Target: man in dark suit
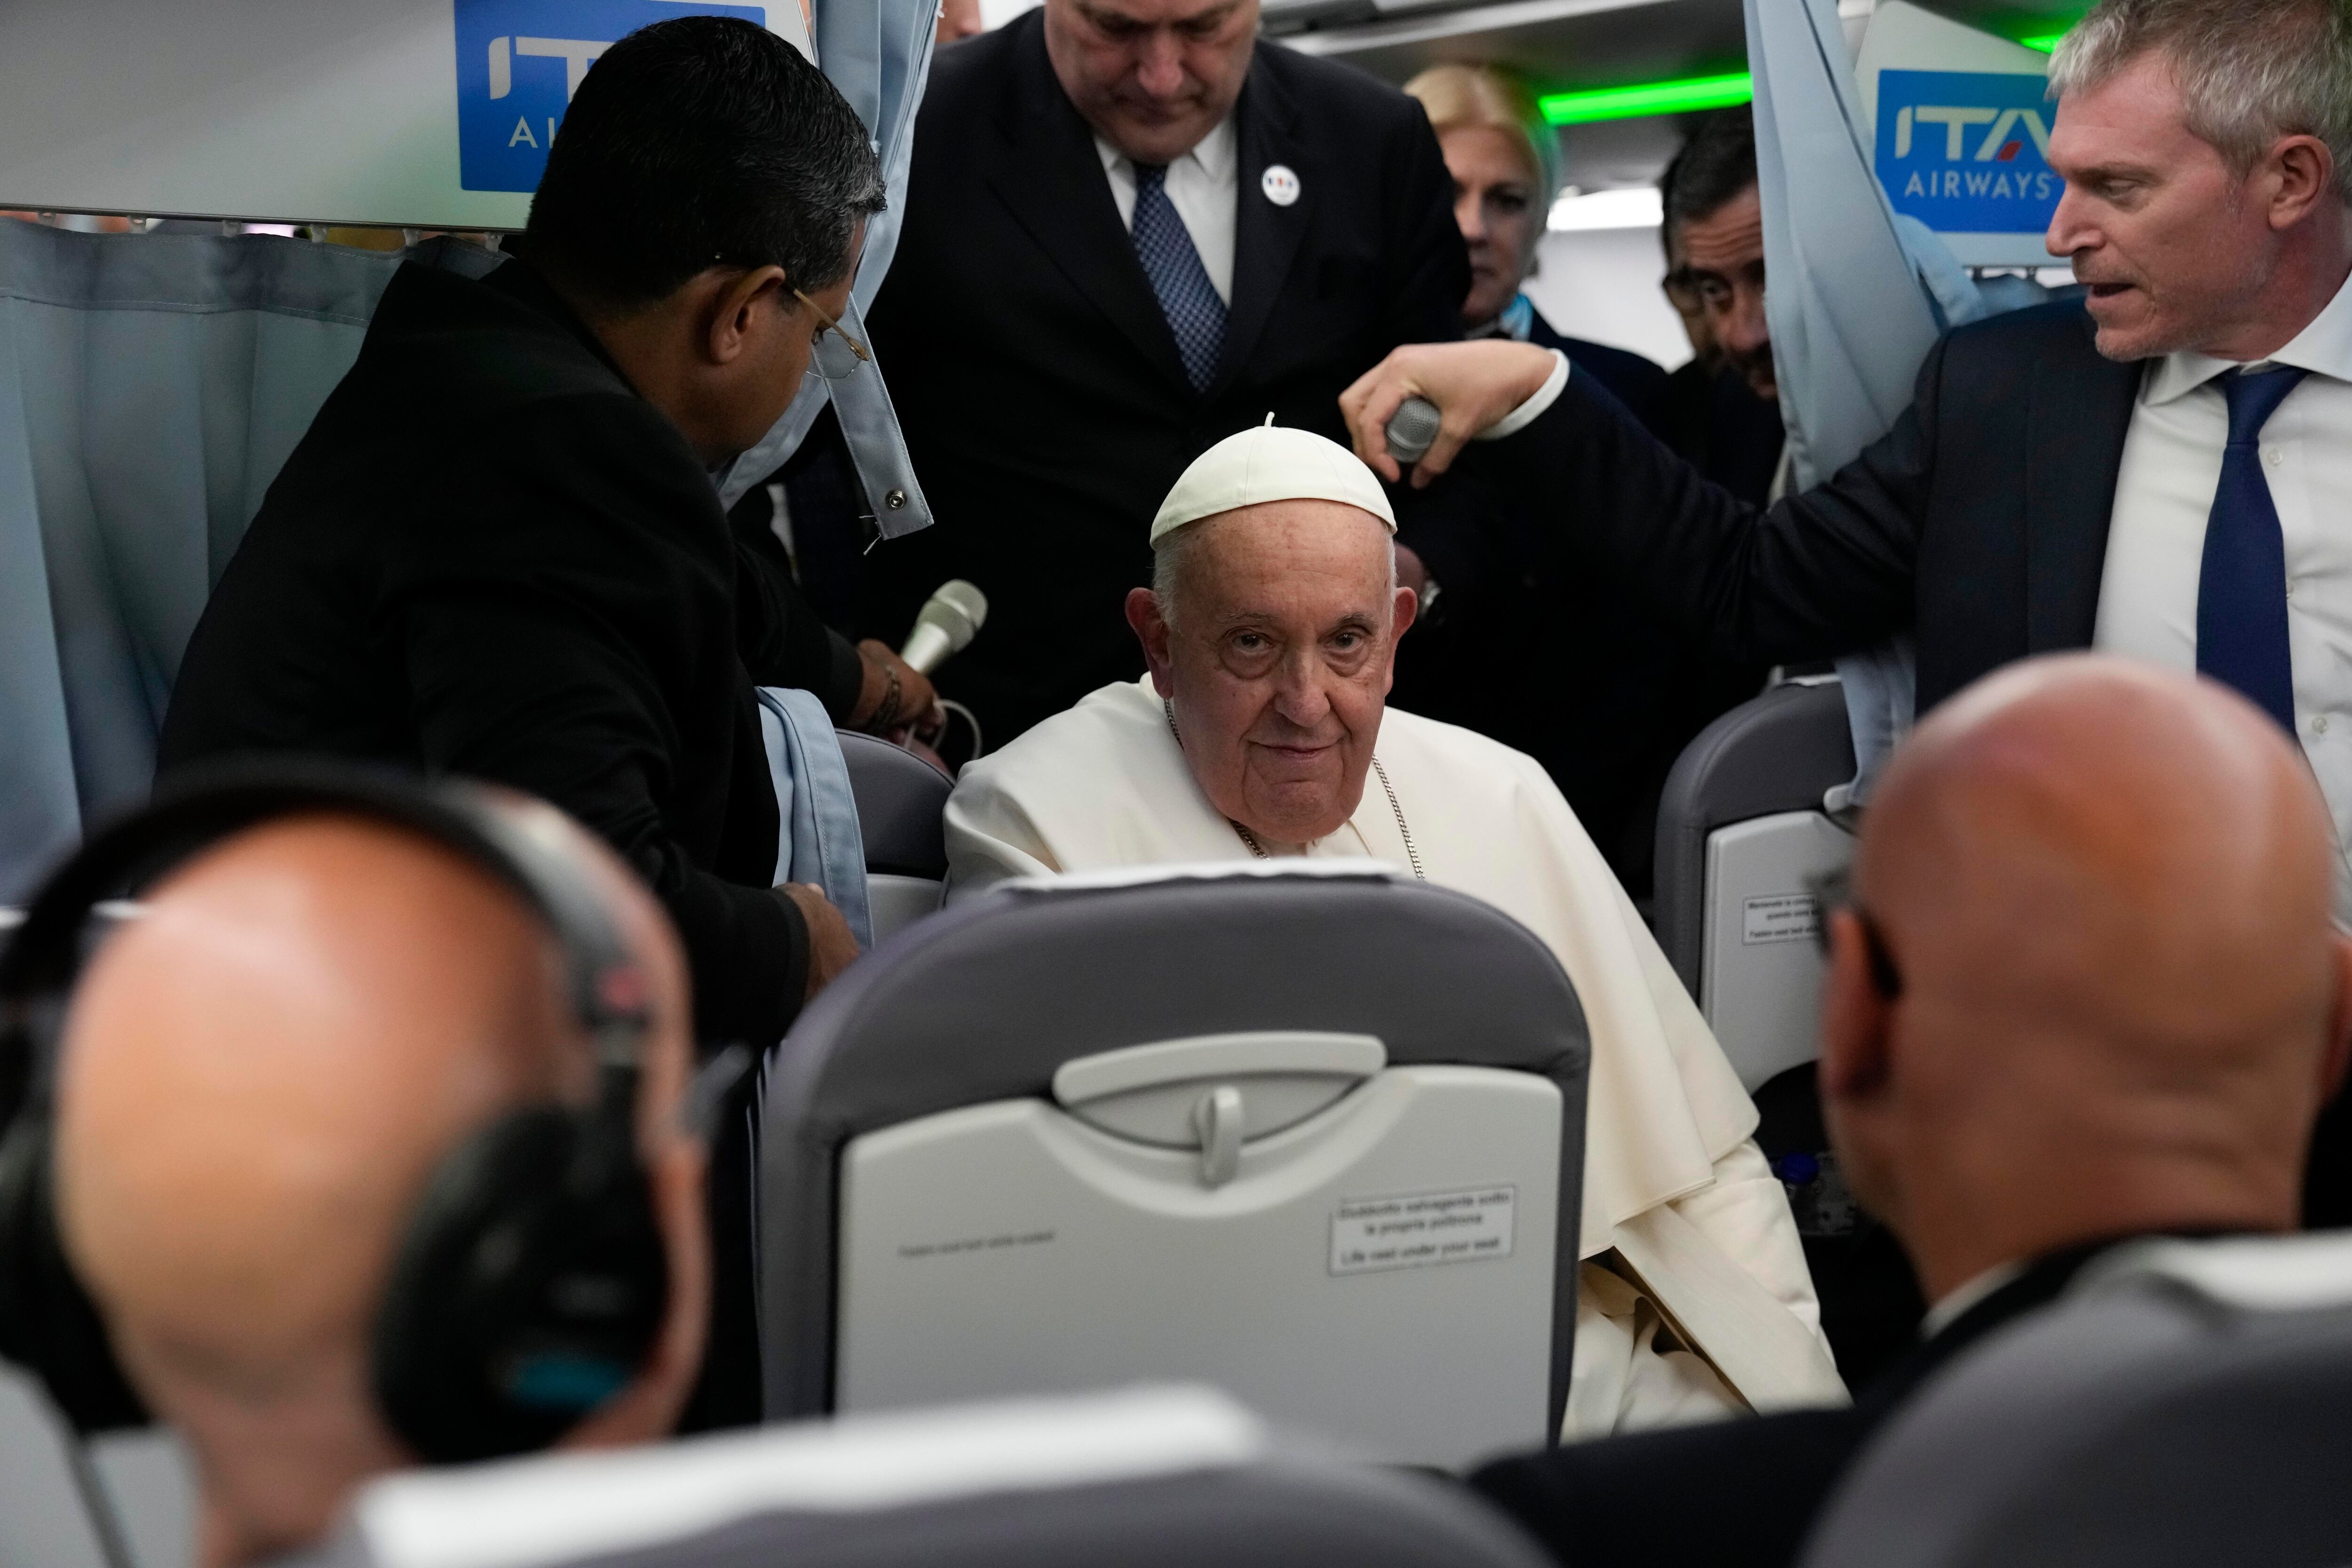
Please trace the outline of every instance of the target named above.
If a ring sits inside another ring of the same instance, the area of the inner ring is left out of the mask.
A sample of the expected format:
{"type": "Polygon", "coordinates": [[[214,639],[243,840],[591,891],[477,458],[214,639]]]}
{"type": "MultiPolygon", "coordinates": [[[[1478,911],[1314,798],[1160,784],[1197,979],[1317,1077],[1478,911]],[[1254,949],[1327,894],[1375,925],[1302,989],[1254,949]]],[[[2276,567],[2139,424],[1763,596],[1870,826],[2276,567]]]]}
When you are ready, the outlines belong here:
{"type": "Polygon", "coordinates": [[[1218,439],[1266,418],[1344,438],[1333,400],[1346,384],[1399,342],[1454,336],[1468,275],[1437,144],[1417,104],[1354,70],[1255,40],[1258,0],[1047,0],[1042,9],[940,56],[919,115],[907,210],[890,276],[868,319],[914,461],[940,525],[870,557],[866,627],[896,637],[943,578],[968,576],[989,594],[992,613],[982,637],[942,671],[942,689],[976,709],[993,745],[1142,666],[1119,606],[1150,574],[1145,524],[1185,464],[1218,439]]]}
{"type": "MultiPolygon", "coordinates": [[[[1528,344],[1475,343],[1402,350],[1344,397],[1360,451],[1386,477],[1397,472],[1379,434],[1390,411],[1417,390],[1445,408],[1448,426],[1414,473],[1416,485],[1444,469],[1470,435],[1524,431],[1479,450],[1478,468],[1591,537],[1627,589],[1650,595],[1728,657],[1777,663],[1827,658],[1913,631],[1921,711],[1985,671],[2030,652],[2093,646],[2213,674],[2246,691],[2303,741],[2346,843],[2352,843],[2351,580],[2335,542],[2352,495],[2352,291],[2350,79],[2352,15],[2334,0],[2106,0],[2059,50],[2051,163],[2066,181],[2048,247],[2072,258],[2088,300],[1995,318],[1952,332],[1927,355],[1912,405],[1888,435],[1821,488],[1760,511],[1697,479],[1551,356],[1528,344]],[[2311,62],[2290,81],[2271,68],[2279,58],[2311,62]]],[[[2352,871],[2340,879],[2338,918],[2352,919],[2352,871]]]]}
{"type": "Polygon", "coordinates": [[[551,151],[519,258],[478,282],[409,264],[385,291],[359,358],[279,474],[192,637],[159,743],[163,770],[227,752],[321,752],[499,781],[554,801],[603,835],[658,892],[686,941],[704,1038],[773,1042],[815,988],[856,954],[839,914],[812,887],[774,888],[779,821],[751,690],[754,682],[811,689],[843,723],[879,722],[929,707],[928,687],[875,649],[862,655],[806,611],[784,571],[732,539],[707,467],[755,440],[782,412],[813,359],[855,364],[825,323],[841,310],[862,222],[884,199],[866,132],[833,87],[782,40],[740,21],[696,17],[658,24],[614,46],[583,81],[551,151]]]}
{"type": "Polygon", "coordinates": [[[2093,654],[2035,660],[1990,678],[1934,714],[1896,754],[1865,817],[1849,900],[1830,909],[1821,1085],[1839,1173],[1902,1239],[1933,1305],[1922,1342],[1846,1409],[1796,1412],[1586,1443],[1486,1467],[1470,1483],[1518,1518],[1566,1563],[1761,1565],[1793,1562],[1817,1509],[1875,1427],[1967,1348],[2056,1296],[2087,1258],[2134,1235],[2293,1230],[2315,1113],[2341,1079],[2352,1041],[2352,943],[2329,922],[2334,837],[2324,803],[2287,739],[2253,707],[2217,684],[2093,654]]]}

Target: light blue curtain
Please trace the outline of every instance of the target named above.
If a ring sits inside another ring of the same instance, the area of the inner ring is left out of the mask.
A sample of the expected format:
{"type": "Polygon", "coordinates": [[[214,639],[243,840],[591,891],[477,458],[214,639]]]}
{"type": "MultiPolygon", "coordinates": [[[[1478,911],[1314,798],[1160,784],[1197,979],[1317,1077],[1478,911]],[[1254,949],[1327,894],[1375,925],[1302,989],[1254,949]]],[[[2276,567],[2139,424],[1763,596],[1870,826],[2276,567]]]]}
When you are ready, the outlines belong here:
{"type": "Polygon", "coordinates": [[[832,721],[820,700],[806,690],[764,687],[756,689],[764,742],[779,808],[780,841],[772,883],[798,882],[818,886],[842,913],[863,952],[873,944],[862,837],[849,772],[832,721]]]}
{"type": "MultiPolygon", "coordinates": [[[[368,321],[400,258],[271,237],[83,234],[0,219],[0,903],[21,899],[50,860],[78,841],[87,819],[142,799],[152,775],[155,740],[186,641],[209,594],[282,463],[357,353],[368,321]]],[[[488,270],[498,258],[478,248],[439,240],[412,255],[471,274],[488,270]]]]}
{"type": "MultiPolygon", "coordinates": [[[[1873,128],[1865,122],[1835,0],[1745,0],[1766,247],[1767,308],[1796,488],[1810,488],[1838,470],[1889,429],[1911,399],[1917,371],[1940,332],[1994,311],[2041,301],[2041,289],[2018,281],[1990,292],[1971,279],[1932,230],[1892,210],[1872,171],[1873,128]]],[[[1915,714],[1916,660],[1908,634],[1838,659],[1859,769],[1848,794],[1859,805],[1891,748],[1909,728],[1915,714]]]]}
{"type": "MultiPolygon", "coordinates": [[[[916,115],[930,66],[938,0],[816,0],[815,40],[820,66],[866,124],[882,162],[889,205],[869,222],[844,327],[861,341],[870,342],[864,322],[893,258],[905,205],[916,115]]],[[[721,495],[730,506],[793,456],[828,400],[835,407],[876,524],[884,538],[897,538],[928,526],[933,521],[901,436],[880,364],[877,362],[840,384],[811,381],[767,437],[736,460],[720,479],[721,495]]]]}

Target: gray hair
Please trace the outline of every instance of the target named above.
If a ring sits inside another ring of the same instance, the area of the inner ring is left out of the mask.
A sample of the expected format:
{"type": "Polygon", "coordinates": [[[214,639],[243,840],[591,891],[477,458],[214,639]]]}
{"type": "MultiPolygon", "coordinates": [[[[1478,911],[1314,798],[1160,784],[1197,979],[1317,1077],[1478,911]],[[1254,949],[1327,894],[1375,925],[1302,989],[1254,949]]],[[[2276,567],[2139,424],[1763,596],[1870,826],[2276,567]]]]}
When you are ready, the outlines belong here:
{"type": "MultiPolygon", "coordinates": [[[[1166,533],[1155,546],[1151,590],[1163,621],[1172,627],[1178,623],[1177,586],[1182,573],[1182,563],[1196,546],[1196,542],[1203,531],[1201,523],[1215,520],[1212,516],[1189,523],[1166,533]]],[[[1391,600],[1398,581],[1395,552],[1392,540],[1388,552],[1390,596],[1391,600]]]]}
{"type": "Polygon", "coordinates": [[[2164,52],[2185,99],[2189,128],[2243,175],[2284,136],[2306,133],[2323,141],[2334,154],[2337,193],[2352,199],[2352,4],[2345,0],[2105,0],[2057,47],[2049,75],[2053,93],[2060,95],[2097,87],[2152,49],[2164,52]]]}

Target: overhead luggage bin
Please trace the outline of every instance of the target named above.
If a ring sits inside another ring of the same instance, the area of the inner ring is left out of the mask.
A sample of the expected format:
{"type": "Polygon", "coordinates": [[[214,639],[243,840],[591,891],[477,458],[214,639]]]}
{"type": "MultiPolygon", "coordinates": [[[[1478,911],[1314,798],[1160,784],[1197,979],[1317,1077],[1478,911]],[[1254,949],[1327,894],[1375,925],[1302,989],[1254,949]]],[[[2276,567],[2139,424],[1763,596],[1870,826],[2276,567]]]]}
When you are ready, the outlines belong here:
{"type": "Polygon", "coordinates": [[[738,5],[676,0],[245,0],[230,5],[191,5],[165,0],[15,0],[0,15],[0,206],[475,230],[521,229],[554,127],[595,55],[627,32],[662,18],[703,11],[757,20],[812,53],[800,4],[738,5]]]}

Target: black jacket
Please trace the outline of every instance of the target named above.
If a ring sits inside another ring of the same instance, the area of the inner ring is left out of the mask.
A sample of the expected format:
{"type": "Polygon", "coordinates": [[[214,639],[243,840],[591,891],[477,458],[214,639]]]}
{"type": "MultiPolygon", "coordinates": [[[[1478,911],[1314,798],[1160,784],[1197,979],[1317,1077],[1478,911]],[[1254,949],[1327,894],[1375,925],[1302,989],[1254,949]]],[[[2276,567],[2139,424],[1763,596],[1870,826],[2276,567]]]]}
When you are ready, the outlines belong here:
{"type": "MultiPolygon", "coordinates": [[[[1441,587],[1435,615],[1404,639],[1398,652],[1396,706],[1477,731],[1533,756],[1545,767],[1632,897],[1643,900],[1651,889],[1657,805],[1665,778],[1683,749],[1707,722],[1760,689],[1766,666],[1717,658],[1646,596],[1624,594],[1606,553],[1587,531],[1560,525],[1558,501],[1482,481],[1478,456],[1429,494],[1451,503],[1445,515],[1423,514],[1405,540],[1423,552],[1441,587]]],[[[1564,337],[1538,312],[1527,341],[1567,353],[1589,402],[1613,396],[1629,412],[1661,402],[1669,382],[1665,372],[1641,355],[1564,337]]]]}
{"type": "Polygon", "coordinates": [[[2056,1299],[2079,1268],[2108,1243],[2053,1253],[1979,1301],[1893,1366],[1848,1408],[1781,1413],[1591,1441],[1489,1465],[1474,1475],[1468,1484],[1515,1517],[1564,1564],[1600,1568],[1639,1563],[1649,1568],[1776,1568],[1794,1562],[1814,1518],[1834,1484],[1874,1432],[1948,1362],[1997,1330],[2056,1299]]]}
{"type": "Polygon", "coordinates": [[[1822,486],[1762,511],[1704,480],[1578,378],[1528,430],[1478,450],[1487,478],[1590,535],[1619,581],[1644,592],[1735,664],[1818,660],[1872,646],[1900,628],[1916,631],[1920,712],[1999,666],[2032,653],[2088,647],[2093,635],[2117,470],[2142,372],[2097,354],[2087,312],[2069,302],[2010,314],[1954,331],[1934,347],[1918,375],[1916,399],[1887,435],[1822,486]]]}
{"type": "Polygon", "coordinates": [[[1661,365],[1634,352],[1576,339],[1559,332],[1538,310],[1533,312],[1528,342],[1566,353],[1574,365],[1588,372],[1628,408],[1646,418],[1646,409],[1663,394],[1669,377],[1661,365]]]}
{"type": "Polygon", "coordinates": [[[866,631],[897,642],[927,595],[949,576],[970,577],[989,594],[992,614],[978,641],[941,669],[941,689],[978,709],[993,745],[1143,664],[1121,611],[1126,592],[1150,579],[1149,521],[1185,464],[1216,440],[1266,418],[1347,440],[1336,397],[1396,344],[1456,337],[1468,268],[1436,140],[1417,103],[1356,70],[1260,42],[1235,111],[1239,147],[1236,258],[1222,365],[1206,394],[1193,390],[1113,199],[1089,128],[1068,101],[1047,60],[1039,13],[940,53],[921,107],[903,226],[887,281],[868,320],[912,457],[939,524],[870,556],[866,631]],[[1298,176],[1299,199],[1279,207],[1262,194],[1261,174],[1278,163],[1298,176]]]}
{"type": "Polygon", "coordinates": [[[604,836],[655,888],[681,931],[694,974],[698,1029],[707,1039],[774,1040],[795,1014],[806,980],[807,931],[796,909],[771,890],[779,824],[751,693],[752,682],[811,687],[839,713],[856,698],[856,654],[807,613],[788,581],[736,545],[710,480],[677,428],[635,393],[561,300],[521,264],[510,262],[479,283],[410,264],[387,287],[357,360],[281,470],[201,618],[183,660],[158,751],[163,771],[217,754],[277,751],[322,752],[497,781],[552,800],[604,836]]]}
{"type": "Polygon", "coordinates": [[[1706,478],[1751,505],[1764,505],[1780,466],[1785,433],[1778,405],[1757,396],[1738,370],[1691,361],[1667,375],[1646,402],[1626,401],[1655,436],[1706,478]]]}

